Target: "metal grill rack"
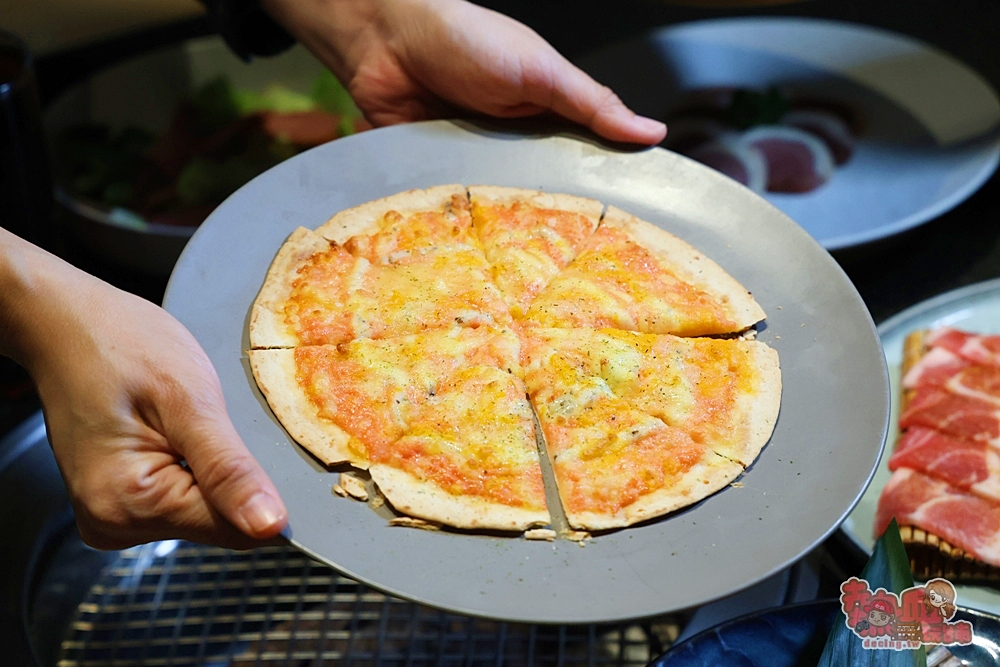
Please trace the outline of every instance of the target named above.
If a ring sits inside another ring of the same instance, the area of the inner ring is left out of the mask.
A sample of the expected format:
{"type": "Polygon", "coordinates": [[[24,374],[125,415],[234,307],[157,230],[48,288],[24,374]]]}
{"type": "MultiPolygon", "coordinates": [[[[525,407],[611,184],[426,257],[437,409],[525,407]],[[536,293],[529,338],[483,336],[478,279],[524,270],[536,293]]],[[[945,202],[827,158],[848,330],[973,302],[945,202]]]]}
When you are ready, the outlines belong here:
{"type": "Polygon", "coordinates": [[[107,568],[79,606],[62,642],[59,667],[166,666],[195,665],[226,666],[293,665],[303,667],[325,665],[400,667],[432,665],[436,667],[642,667],[677,637],[677,626],[670,617],[640,625],[540,626],[499,622],[454,615],[378,593],[319,564],[291,548],[275,547],[239,553],[185,542],[167,541],[126,550],[107,568]]]}

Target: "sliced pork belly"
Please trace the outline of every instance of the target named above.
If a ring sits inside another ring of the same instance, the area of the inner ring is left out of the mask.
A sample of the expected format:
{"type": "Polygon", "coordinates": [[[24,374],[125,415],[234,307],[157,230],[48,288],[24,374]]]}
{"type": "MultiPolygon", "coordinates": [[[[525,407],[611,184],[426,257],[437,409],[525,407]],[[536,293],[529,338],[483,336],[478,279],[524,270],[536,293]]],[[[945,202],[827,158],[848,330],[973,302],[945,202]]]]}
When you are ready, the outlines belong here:
{"type": "Polygon", "coordinates": [[[766,161],[768,176],[766,190],[774,192],[802,193],[813,190],[829,180],[834,170],[834,160],[830,150],[823,141],[806,131],[794,127],[767,125],[751,129],[742,136],[741,143],[762,153],[766,161]]]}
{"type": "Polygon", "coordinates": [[[903,379],[903,387],[907,389],[915,389],[922,386],[940,386],[945,384],[954,376],[964,369],[972,366],[971,362],[944,348],[937,347],[932,349],[919,360],[907,373],[903,379]]]}
{"type": "Polygon", "coordinates": [[[940,387],[920,387],[907,409],[900,417],[899,426],[904,430],[915,427],[934,429],[957,438],[980,441],[1000,448],[1000,406],[996,402],[959,394],[940,387]]]}
{"type": "Polygon", "coordinates": [[[737,137],[732,135],[723,135],[688,152],[689,157],[724,174],[757,192],[764,192],[768,180],[768,173],[765,158],[761,151],[745,144],[737,137]]]}
{"type": "Polygon", "coordinates": [[[907,430],[888,463],[890,470],[894,471],[900,468],[910,468],[944,481],[958,488],[1000,503],[1000,452],[983,442],[953,438],[931,429],[917,427],[907,430]]]}
{"type": "Polygon", "coordinates": [[[830,151],[836,165],[841,165],[848,161],[853,153],[855,143],[855,139],[847,122],[842,116],[829,110],[817,109],[795,109],[785,114],[781,119],[781,124],[797,128],[813,134],[825,143],[830,151]]]}
{"type": "Polygon", "coordinates": [[[875,519],[874,536],[880,536],[894,516],[899,524],[919,527],[963,549],[984,562],[1000,567],[1000,504],[994,503],[911,469],[901,467],[896,470],[882,491],[875,519]]]}
{"type": "Polygon", "coordinates": [[[925,339],[925,345],[934,348],[943,348],[974,363],[1000,368],[1000,335],[981,335],[964,332],[948,327],[943,327],[930,332],[925,339]]]}

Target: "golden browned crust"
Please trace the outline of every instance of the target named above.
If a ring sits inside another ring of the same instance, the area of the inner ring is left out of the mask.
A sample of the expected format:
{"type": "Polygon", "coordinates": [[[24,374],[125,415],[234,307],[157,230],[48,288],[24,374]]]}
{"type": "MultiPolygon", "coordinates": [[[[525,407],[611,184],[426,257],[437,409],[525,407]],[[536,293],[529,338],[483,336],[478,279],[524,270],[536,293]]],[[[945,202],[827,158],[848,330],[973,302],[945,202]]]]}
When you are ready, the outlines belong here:
{"type": "Polygon", "coordinates": [[[640,219],[613,206],[609,206],[602,221],[602,226],[614,227],[622,231],[669,266],[678,277],[713,297],[722,306],[727,318],[734,322],[733,332],[743,331],[765,318],[765,313],[745,288],[717,264],[690,245],[655,225],[640,219]]]}
{"type": "Polygon", "coordinates": [[[447,492],[430,482],[420,479],[409,473],[381,464],[373,464],[369,470],[380,491],[397,511],[423,519],[463,529],[515,531],[521,532],[529,528],[550,523],[550,516],[545,509],[534,510],[512,507],[472,496],[458,496],[447,492]]]}
{"type": "Polygon", "coordinates": [[[309,230],[300,227],[291,234],[277,254],[269,269],[263,285],[253,305],[249,327],[250,348],[258,349],[295,347],[300,342],[298,337],[285,321],[284,308],[291,293],[291,287],[297,271],[314,254],[328,250],[330,246],[328,241],[309,230]]]}
{"type": "Polygon", "coordinates": [[[777,352],[763,343],[754,341],[749,341],[743,344],[748,346],[752,358],[751,362],[759,374],[759,382],[754,393],[740,396],[738,410],[742,418],[740,429],[748,435],[740,448],[732,452],[725,452],[747,467],[752,464],[770,439],[777,421],[781,402],[782,385],[779,361],[777,352]]]}
{"type": "Polygon", "coordinates": [[[580,214],[592,220],[595,228],[604,209],[604,205],[596,200],[572,195],[519,188],[480,185],[468,187],[470,199],[474,204],[485,200],[489,203],[505,206],[509,206],[517,202],[522,202],[538,208],[560,210],[580,214]]]}
{"type": "Polygon", "coordinates": [[[659,489],[643,496],[614,514],[591,512],[566,512],[568,522],[574,529],[605,530],[628,526],[660,516],[695,503],[720,490],[739,476],[744,470],[740,464],[713,453],[708,453],[704,459],[690,470],[679,482],[667,488],[659,489]]]}
{"type": "Polygon", "coordinates": [[[296,380],[294,349],[267,349],[248,351],[250,365],[257,383],[276,417],[292,438],[325,464],[329,466],[346,462],[363,469],[369,465],[360,452],[364,451],[359,443],[352,444],[352,436],[331,421],[321,418],[316,409],[296,380]]]}
{"type": "Polygon", "coordinates": [[[316,233],[334,243],[343,244],[351,237],[361,235],[369,235],[379,231],[379,221],[388,211],[396,211],[405,217],[409,214],[418,212],[445,209],[453,196],[468,197],[464,186],[457,184],[437,186],[422,190],[418,189],[402,192],[341,211],[317,229],[316,233]]]}

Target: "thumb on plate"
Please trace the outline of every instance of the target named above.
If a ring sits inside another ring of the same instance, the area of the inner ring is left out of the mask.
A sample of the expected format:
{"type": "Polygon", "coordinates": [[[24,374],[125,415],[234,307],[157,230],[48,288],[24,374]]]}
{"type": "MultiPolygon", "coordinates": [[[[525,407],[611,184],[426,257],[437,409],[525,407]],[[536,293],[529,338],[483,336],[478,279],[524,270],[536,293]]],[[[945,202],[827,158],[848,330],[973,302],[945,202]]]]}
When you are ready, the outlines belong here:
{"type": "Polygon", "coordinates": [[[178,423],[168,428],[167,439],[185,459],[203,495],[214,508],[235,526],[249,536],[258,539],[265,539],[276,536],[287,524],[287,511],[271,481],[243,443],[224,410],[196,408],[178,423]]]}

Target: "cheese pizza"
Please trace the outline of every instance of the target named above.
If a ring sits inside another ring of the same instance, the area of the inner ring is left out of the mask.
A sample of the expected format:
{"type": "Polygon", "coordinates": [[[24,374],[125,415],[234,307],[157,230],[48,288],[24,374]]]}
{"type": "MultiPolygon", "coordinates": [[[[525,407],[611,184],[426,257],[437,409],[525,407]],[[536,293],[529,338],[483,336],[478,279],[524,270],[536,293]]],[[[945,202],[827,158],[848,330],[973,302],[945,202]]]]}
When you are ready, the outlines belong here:
{"type": "Polygon", "coordinates": [[[521,531],[552,523],[552,512],[562,510],[572,528],[591,530],[618,528],[660,516],[698,501],[730,483],[751,464],[769,439],[779,410],[781,384],[777,353],[746,335],[765,314],[750,294],[718,265],[667,231],[593,199],[514,188],[448,185],[402,193],[340,212],[316,230],[297,229],[278,252],[251,311],[249,361],[259,387],[287,433],[327,466],[346,465],[368,471],[377,489],[397,513],[457,528],[521,531]],[[549,459],[560,508],[547,506],[539,451],[549,459]]]}

